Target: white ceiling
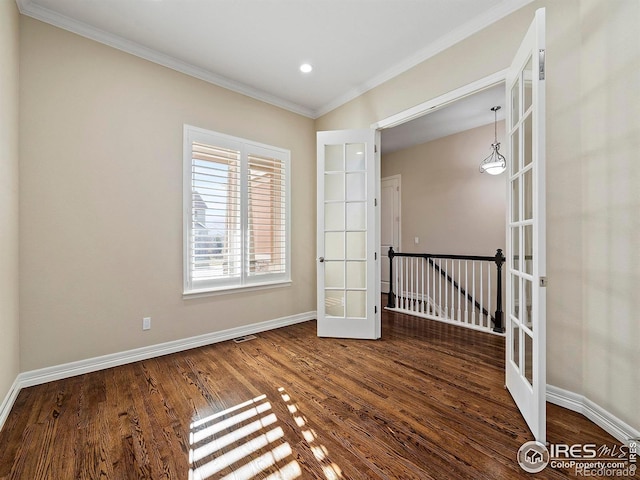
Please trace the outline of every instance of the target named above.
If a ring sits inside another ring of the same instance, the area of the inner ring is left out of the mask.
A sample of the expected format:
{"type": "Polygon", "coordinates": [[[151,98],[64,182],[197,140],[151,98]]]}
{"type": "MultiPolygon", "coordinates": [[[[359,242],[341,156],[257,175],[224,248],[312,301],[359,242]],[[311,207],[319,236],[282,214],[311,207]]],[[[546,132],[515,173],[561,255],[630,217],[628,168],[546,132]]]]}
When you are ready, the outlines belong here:
{"type": "MultiPolygon", "coordinates": [[[[474,128],[489,124],[494,122],[494,112],[490,109],[495,106],[501,106],[496,115],[498,122],[505,119],[505,87],[502,83],[459,100],[433,112],[393,128],[382,130],[382,154],[386,154],[474,128]]],[[[491,144],[494,138],[487,138],[487,145],[491,144]]]]}
{"type": "Polygon", "coordinates": [[[22,13],[207,81],[310,117],[316,118],[430,57],[528,3],[533,0],[16,0],[22,13]],[[311,74],[302,74],[298,69],[302,62],[310,62],[315,67],[311,74]]]}

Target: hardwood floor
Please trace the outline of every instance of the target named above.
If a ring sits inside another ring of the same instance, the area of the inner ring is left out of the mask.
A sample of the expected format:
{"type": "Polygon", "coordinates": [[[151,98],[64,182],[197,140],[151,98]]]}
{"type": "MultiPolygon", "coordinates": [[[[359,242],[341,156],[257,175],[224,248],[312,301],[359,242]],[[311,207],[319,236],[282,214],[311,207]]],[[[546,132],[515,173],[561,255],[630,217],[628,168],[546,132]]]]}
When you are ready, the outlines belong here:
{"type": "MultiPolygon", "coordinates": [[[[231,341],[41,385],[22,390],[0,435],[0,479],[190,479],[249,478],[316,479],[504,479],[531,478],[516,463],[517,449],[531,437],[504,386],[503,338],[413,317],[384,312],[382,341],[323,339],[316,337],[314,321],[259,334],[255,340],[237,344],[231,341]]],[[[619,443],[581,415],[548,404],[548,435],[550,442],[612,444],[619,443]]],[[[535,478],[573,478],[571,471],[547,468],[535,478]]]]}

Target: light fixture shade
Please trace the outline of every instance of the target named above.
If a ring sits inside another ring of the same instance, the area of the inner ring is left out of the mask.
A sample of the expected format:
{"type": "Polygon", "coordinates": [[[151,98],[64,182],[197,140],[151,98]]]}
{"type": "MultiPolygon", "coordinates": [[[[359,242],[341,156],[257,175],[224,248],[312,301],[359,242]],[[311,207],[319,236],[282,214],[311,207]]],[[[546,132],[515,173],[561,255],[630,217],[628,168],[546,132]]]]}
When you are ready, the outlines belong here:
{"type": "Polygon", "coordinates": [[[481,162],[479,169],[480,173],[487,173],[491,175],[498,175],[502,173],[506,170],[506,158],[499,152],[500,144],[497,140],[497,111],[502,107],[498,106],[495,106],[490,109],[494,112],[494,142],[491,146],[491,154],[481,162]]]}
{"type": "Polygon", "coordinates": [[[481,173],[487,173],[491,175],[498,175],[502,173],[506,170],[506,160],[504,156],[499,153],[500,143],[493,143],[491,146],[492,150],[491,154],[481,162],[479,169],[481,173]]]}

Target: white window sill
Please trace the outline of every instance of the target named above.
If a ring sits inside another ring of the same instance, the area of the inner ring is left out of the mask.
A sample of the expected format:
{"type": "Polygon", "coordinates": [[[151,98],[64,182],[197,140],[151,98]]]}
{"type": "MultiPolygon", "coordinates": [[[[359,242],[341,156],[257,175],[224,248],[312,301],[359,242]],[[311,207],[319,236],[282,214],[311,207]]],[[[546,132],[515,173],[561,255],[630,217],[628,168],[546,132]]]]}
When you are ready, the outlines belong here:
{"type": "Polygon", "coordinates": [[[241,293],[255,291],[278,288],[282,288],[291,286],[292,282],[291,280],[283,280],[285,281],[270,282],[255,284],[244,286],[208,288],[193,290],[183,292],[183,299],[190,299],[237,293],[241,293]]]}

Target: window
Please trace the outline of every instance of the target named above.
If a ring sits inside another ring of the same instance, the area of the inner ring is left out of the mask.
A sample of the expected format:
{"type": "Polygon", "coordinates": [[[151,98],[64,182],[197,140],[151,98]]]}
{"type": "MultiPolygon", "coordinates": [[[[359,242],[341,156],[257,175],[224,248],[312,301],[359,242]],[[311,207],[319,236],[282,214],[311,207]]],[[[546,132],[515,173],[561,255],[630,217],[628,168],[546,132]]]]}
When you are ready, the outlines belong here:
{"type": "Polygon", "coordinates": [[[184,134],[184,205],[185,211],[184,234],[185,265],[184,294],[190,294],[229,289],[274,284],[290,281],[289,213],[289,151],[185,125],[184,134]]]}

